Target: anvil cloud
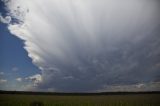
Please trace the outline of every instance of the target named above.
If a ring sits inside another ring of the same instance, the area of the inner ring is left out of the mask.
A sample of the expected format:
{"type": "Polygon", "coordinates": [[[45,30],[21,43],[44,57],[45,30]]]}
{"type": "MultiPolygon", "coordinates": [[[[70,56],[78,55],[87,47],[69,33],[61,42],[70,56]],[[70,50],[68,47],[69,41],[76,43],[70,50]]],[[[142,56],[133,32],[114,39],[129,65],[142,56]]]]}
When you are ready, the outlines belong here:
{"type": "Polygon", "coordinates": [[[24,47],[33,62],[41,71],[41,82],[38,82],[37,89],[48,90],[52,89],[56,91],[80,91],[96,91],[108,86],[119,85],[117,86],[132,85],[142,83],[160,82],[160,16],[159,12],[160,8],[160,2],[157,0],[9,0],[4,1],[8,10],[8,14],[11,18],[11,22],[7,25],[11,33],[24,41],[24,47]]]}

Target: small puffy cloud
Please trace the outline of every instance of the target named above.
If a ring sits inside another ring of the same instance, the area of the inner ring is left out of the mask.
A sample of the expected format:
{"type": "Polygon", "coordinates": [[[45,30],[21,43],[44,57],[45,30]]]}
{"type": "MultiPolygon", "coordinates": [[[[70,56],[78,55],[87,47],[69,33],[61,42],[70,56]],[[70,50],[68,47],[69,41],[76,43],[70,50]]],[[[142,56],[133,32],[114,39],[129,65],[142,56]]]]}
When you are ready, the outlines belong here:
{"type": "Polygon", "coordinates": [[[3,84],[7,82],[7,80],[5,79],[0,79],[0,84],[3,84]]]}
{"type": "Polygon", "coordinates": [[[16,78],[16,81],[21,82],[22,80],[22,78],[16,78]]]}
{"type": "Polygon", "coordinates": [[[11,21],[11,17],[9,16],[4,17],[0,15],[0,22],[7,24],[9,24],[11,21]]]}
{"type": "Polygon", "coordinates": [[[18,90],[29,91],[39,91],[41,90],[37,88],[38,84],[42,82],[42,76],[40,74],[37,74],[29,76],[25,78],[23,78],[19,77],[15,79],[17,82],[22,82],[19,84],[21,84],[18,89],[18,90]]]}
{"type": "Polygon", "coordinates": [[[30,76],[25,78],[25,79],[30,81],[33,82],[34,87],[35,86],[42,81],[42,76],[39,74],[35,74],[37,75],[30,76]]]}
{"type": "Polygon", "coordinates": [[[4,72],[0,72],[0,75],[4,75],[4,72]]]}
{"type": "Polygon", "coordinates": [[[14,67],[13,66],[12,71],[18,71],[20,69],[18,67],[14,67]]]}

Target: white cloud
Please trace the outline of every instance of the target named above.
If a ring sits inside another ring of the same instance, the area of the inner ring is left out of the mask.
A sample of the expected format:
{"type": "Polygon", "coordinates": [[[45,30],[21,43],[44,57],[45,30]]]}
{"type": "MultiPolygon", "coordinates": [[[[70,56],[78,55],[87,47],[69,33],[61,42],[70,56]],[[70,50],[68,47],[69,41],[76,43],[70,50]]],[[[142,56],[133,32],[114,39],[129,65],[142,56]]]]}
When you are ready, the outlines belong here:
{"type": "Polygon", "coordinates": [[[18,71],[20,69],[18,67],[14,67],[13,66],[12,71],[18,71]]]}
{"type": "Polygon", "coordinates": [[[9,24],[11,21],[11,17],[10,16],[2,17],[0,13],[0,22],[7,24],[9,24]]]}
{"type": "Polygon", "coordinates": [[[27,80],[32,81],[34,86],[38,86],[36,85],[42,81],[42,76],[39,74],[38,74],[24,78],[27,80]]]}
{"type": "Polygon", "coordinates": [[[158,68],[151,69],[156,63],[160,61],[157,57],[160,52],[159,43],[159,27],[160,23],[159,18],[159,6],[160,2],[155,0],[151,1],[143,0],[123,0],[119,1],[115,0],[58,0],[11,0],[7,4],[11,17],[20,21],[11,23],[8,28],[12,34],[23,40],[25,45],[25,49],[28,53],[28,55],[32,60],[34,64],[42,70],[42,75],[37,75],[26,78],[33,81],[34,85],[36,83],[37,87],[44,89],[48,89],[53,88],[54,90],[79,91],[84,91],[102,88],[106,84],[110,85],[117,84],[129,84],[159,80],[159,73],[158,68]]]}
{"type": "Polygon", "coordinates": [[[4,72],[0,72],[0,75],[4,75],[4,72]]]}
{"type": "Polygon", "coordinates": [[[5,79],[0,79],[0,84],[3,84],[7,82],[7,80],[5,79]]]}
{"type": "Polygon", "coordinates": [[[4,72],[0,72],[0,84],[4,84],[8,81],[7,80],[2,78],[4,77],[4,72]]]}
{"type": "Polygon", "coordinates": [[[22,80],[22,78],[16,78],[16,81],[21,82],[22,80]]]}

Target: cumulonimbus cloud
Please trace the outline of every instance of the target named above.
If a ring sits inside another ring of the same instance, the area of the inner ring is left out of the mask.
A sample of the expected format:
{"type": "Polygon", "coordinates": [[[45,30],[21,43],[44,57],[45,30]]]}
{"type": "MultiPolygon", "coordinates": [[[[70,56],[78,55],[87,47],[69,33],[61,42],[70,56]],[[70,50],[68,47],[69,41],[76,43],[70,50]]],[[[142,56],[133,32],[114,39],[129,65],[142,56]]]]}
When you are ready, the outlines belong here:
{"type": "Polygon", "coordinates": [[[12,19],[8,27],[11,33],[24,41],[25,49],[35,65],[41,69],[42,73],[42,82],[37,86],[41,89],[52,89],[59,91],[91,91],[100,89],[107,85],[112,86],[112,84],[116,84],[120,85],[131,84],[155,81],[159,81],[160,75],[159,69],[160,59],[160,35],[159,37],[160,29],[160,17],[159,12],[160,2],[157,0],[123,0],[119,1],[115,0],[42,0],[11,0],[9,1],[4,1],[9,11],[9,15],[12,19]]]}

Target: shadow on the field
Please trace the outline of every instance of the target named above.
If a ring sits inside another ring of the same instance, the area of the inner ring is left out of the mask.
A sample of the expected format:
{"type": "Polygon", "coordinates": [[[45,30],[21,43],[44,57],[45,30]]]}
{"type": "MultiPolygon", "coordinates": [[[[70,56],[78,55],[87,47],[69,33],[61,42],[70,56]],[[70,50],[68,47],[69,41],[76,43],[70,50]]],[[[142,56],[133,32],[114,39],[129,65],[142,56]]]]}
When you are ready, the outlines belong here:
{"type": "Polygon", "coordinates": [[[38,101],[33,101],[35,102],[30,103],[30,106],[44,106],[44,104],[43,103],[38,101]]]}

